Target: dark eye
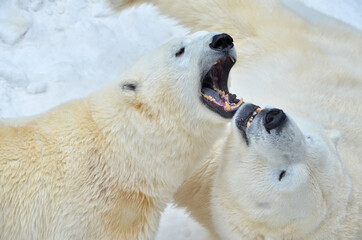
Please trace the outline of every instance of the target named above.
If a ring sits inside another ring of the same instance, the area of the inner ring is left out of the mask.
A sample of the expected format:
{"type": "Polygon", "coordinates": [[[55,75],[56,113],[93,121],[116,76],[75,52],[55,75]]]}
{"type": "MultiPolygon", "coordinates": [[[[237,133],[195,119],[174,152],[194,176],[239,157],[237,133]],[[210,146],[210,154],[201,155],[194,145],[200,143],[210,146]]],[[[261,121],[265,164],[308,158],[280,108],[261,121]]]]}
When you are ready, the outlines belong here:
{"type": "Polygon", "coordinates": [[[282,179],[285,175],[286,171],[285,170],[281,171],[281,172],[279,176],[279,181],[283,180],[282,179]]]}
{"type": "Polygon", "coordinates": [[[185,50],[184,46],[183,48],[179,49],[179,51],[174,55],[177,57],[181,56],[184,52],[185,50]]]}

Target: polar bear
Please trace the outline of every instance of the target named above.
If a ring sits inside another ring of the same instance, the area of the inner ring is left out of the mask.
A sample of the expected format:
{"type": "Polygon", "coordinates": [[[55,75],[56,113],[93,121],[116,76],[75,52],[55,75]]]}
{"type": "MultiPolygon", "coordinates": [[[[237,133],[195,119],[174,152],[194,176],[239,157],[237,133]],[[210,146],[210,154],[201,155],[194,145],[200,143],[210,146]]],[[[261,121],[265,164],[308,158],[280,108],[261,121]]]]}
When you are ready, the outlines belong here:
{"type": "MultiPolygon", "coordinates": [[[[151,1],[121,0],[108,0],[115,6],[121,8],[130,3],[151,2],[160,8],[161,12],[175,18],[193,30],[226,31],[232,35],[239,59],[232,71],[230,89],[251,102],[261,105],[277,106],[293,116],[301,116],[314,124],[307,125],[322,125],[333,139],[340,135],[337,148],[341,160],[347,168],[344,177],[338,176],[342,182],[331,180],[337,194],[332,194],[335,199],[329,199],[330,204],[326,208],[325,218],[318,226],[327,231],[331,230],[332,239],[353,239],[357,221],[361,223],[361,213],[355,214],[356,204],[361,208],[361,200],[362,165],[360,159],[362,155],[362,130],[360,122],[362,118],[362,65],[361,31],[310,9],[295,1],[283,0],[245,0],[241,1],[233,0],[220,1],[210,0],[193,1],[189,0],[176,1],[158,0],[151,1]],[[336,210],[344,204],[347,208],[336,210]],[[342,188],[344,183],[350,192],[342,188]],[[347,186],[350,178],[352,187],[347,186]],[[186,15],[182,9],[187,9],[186,15]],[[347,225],[351,221],[355,223],[347,225]]],[[[176,196],[176,202],[191,209],[195,218],[209,226],[214,226],[209,213],[208,201],[210,201],[209,195],[206,189],[211,189],[213,174],[212,168],[217,168],[218,162],[214,164],[210,159],[224,159],[210,156],[208,161],[200,168],[207,168],[197,184],[190,184],[188,188],[181,187],[176,196]],[[188,194],[194,194],[198,196],[193,198],[188,194]],[[197,195],[201,191],[205,195],[197,195]]],[[[324,139],[323,144],[329,146],[329,140],[324,136],[322,128],[314,127],[318,138],[324,139]]],[[[239,216],[238,208],[232,204],[232,216],[239,216]]],[[[225,195],[225,198],[237,199],[238,195],[225,195]]],[[[235,174],[234,178],[238,178],[237,168],[228,174],[235,174]]],[[[238,188],[234,184],[235,190],[247,190],[245,186],[238,188]]],[[[297,125],[304,132],[304,122],[297,125]]],[[[342,164],[335,160],[336,166],[342,168],[342,164]]],[[[334,156],[331,146],[328,154],[334,156]]],[[[322,232],[313,236],[323,236],[322,232]]],[[[276,222],[281,220],[275,215],[276,222]]],[[[310,229],[305,228],[305,235],[310,229]]],[[[321,173],[320,177],[327,176],[321,173]]],[[[215,155],[220,151],[215,150],[215,155]]],[[[300,237],[304,233],[298,233],[300,237]]],[[[216,201],[213,196],[212,201],[216,201]]]]}
{"type": "Polygon", "coordinates": [[[242,101],[228,91],[228,74],[236,59],[232,38],[226,34],[199,32],[192,35],[173,40],[139,60],[115,82],[86,98],[69,102],[31,119],[10,120],[0,124],[0,239],[153,239],[158,226],[160,214],[176,190],[200,163],[203,156],[209,151],[214,139],[218,138],[242,101]]]}
{"type": "Polygon", "coordinates": [[[218,143],[210,156],[191,178],[186,181],[178,191],[175,196],[176,203],[187,208],[196,219],[210,230],[214,239],[227,239],[231,240],[250,239],[357,239],[361,236],[361,226],[360,199],[353,189],[352,182],[338,151],[336,145],[340,137],[339,133],[332,130],[326,130],[320,125],[303,118],[287,115],[281,109],[273,108],[266,108],[262,110],[256,105],[244,103],[239,109],[233,118],[233,122],[225,138],[218,143]]]}

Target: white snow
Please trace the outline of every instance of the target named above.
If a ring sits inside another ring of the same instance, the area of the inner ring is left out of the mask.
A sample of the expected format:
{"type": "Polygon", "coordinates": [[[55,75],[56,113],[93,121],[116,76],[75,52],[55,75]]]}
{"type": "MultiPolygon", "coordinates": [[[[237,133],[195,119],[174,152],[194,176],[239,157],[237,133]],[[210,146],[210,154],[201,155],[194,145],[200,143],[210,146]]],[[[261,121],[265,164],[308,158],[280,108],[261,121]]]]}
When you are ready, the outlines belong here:
{"type": "Polygon", "coordinates": [[[174,37],[186,34],[187,30],[176,25],[174,21],[160,16],[154,7],[148,5],[144,5],[137,9],[126,10],[120,14],[116,14],[109,9],[103,0],[71,0],[0,0],[0,86],[2,97],[8,100],[0,102],[0,117],[18,117],[40,113],[68,100],[85,96],[116,78],[124,70],[137,58],[154,48],[174,37]],[[147,22],[147,28],[143,24],[147,22]]]}
{"type": "Polygon", "coordinates": [[[308,7],[312,8],[332,17],[333,17],[349,24],[361,30],[362,30],[362,0],[305,0],[298,0],[303,3],[308,7]]]}
{"type": "Polygon", "coordinates": [[[5,9],[7,8],[1,8],[0,15],[0,40],[5,43],[11,45],[15,43],[21,39],[27,32],[32,24],[32,20],[29,14],[25,11],[18,9],[11,8],[5,9]]]}
{"type": "MultiPolygon", "coordinates": [[[[0,0],[0,118],[18,117],[32,115],[45,111],[68,100],[85,96],[103,86],[114,79],[123,71],[137,58],[174,37],[185,35],[188,31],[185,27],[177,26],[175,21],[160,15],[155,7],[146,5],[126,10],[121,13],[115,13],[105,4],[104,0],[0,0]]],[[[187,216],[183,209],[175,208],[170,205],[165,211],[162,217],[158,234],[156,240],[172,240],[205,240],[209,238],[205,230],[197,223],[187,216]]],[[[299,0],[308,6],[362,29],[362,5],[361,0],[299,0]]]]}

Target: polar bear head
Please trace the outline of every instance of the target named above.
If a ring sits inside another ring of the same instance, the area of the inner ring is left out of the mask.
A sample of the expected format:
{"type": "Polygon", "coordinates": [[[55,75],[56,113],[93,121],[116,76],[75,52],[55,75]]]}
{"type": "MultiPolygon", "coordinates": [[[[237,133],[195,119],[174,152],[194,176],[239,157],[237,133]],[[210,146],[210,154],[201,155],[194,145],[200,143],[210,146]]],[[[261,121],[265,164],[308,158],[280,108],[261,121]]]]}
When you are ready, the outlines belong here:
{"type": "Polygon", "coordinates": [[[234,94],[229,93],[228,88],[228,76],[230,71],[236,60],[236,53],[233,46],[233,40],[230,36],[226,34],[203,32],[198,32],[191,35],[173,40],[146,55],[140,59],[122,76],[120,85],[128,97],[128,101],[134,102],[138,101],[147,106],[150,111],[167,114],[167,118],[174,121],[178,119],[197,122],[212,121],[222,121],[233,116],[241,102],[234,94]]]}
{"type": "Polygon", "coordinates": [[[244,233],[257,232],[261,235],[278,238],[297,238],[318,230],[322,225],[327,223],[326,219],[331,217],[337,209],[341,207],[340,202],[348,203],[341,198],[348,197],[350,189],[349,179],[336,148],[338,137],[335,131],[326,131],[323,127],[304,119],[292,118],[279,109],[273,108],[266,108],[262,110],[253,104],[243,104],[233,118],[232,131],[221,152],[222,156],[221,164],[215,183],[217,189],[214,193],[215,197],[214,204],[219,205],[215,209],[215,216],[225,216],[224,222],[229,222],[229,227],[235,229],[241,228],[244,233]],[[228,203],[224,202],[226,194],[233,200],[228,203]],[[233,213],[225,214],[227,204],[233,213]],[[240,216],[233,220],[233,216],[240,216]]]}

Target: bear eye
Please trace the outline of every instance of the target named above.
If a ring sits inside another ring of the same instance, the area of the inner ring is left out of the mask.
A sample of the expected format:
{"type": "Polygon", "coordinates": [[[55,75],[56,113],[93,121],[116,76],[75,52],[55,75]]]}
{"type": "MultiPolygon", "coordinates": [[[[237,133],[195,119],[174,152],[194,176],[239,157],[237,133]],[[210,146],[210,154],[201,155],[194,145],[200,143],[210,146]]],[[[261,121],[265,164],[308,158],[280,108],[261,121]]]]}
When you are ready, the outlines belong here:
{"type": "Polygon", "coordinates": [[[281,172],[279,176],[279,181],[283,180],[282,179],[285,175],[286,171],[285,170],[281,171],[281,172]]]}
{"type": "Polygon", "coordinates": [[[175,55],[177,57],[181,56],[184,52],[185,50],[185,48],[183,47],[180,49],[179,50],[175,55]]]}
{"type": "Polygon", "coordinates": [[[309,136],[306,136],[307,141],[312,142],[313,142],[313,140],[312,136],[308,135],[309,136]]]}

